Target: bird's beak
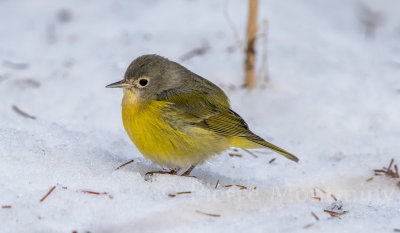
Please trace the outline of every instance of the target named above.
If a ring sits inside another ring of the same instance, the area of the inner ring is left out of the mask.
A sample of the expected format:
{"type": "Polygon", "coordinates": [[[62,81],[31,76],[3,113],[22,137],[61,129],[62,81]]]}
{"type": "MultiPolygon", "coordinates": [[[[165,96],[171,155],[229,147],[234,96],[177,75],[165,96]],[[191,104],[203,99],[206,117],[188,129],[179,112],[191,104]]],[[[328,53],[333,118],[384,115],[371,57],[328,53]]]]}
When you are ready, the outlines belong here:
{"type": "Polygon", "coordinates": [[[122,80],[108,85],[107,84],[106,88],[126,88],[131,86],[132,85],[127,82],[125,81],[127,80],[122,80]]]}

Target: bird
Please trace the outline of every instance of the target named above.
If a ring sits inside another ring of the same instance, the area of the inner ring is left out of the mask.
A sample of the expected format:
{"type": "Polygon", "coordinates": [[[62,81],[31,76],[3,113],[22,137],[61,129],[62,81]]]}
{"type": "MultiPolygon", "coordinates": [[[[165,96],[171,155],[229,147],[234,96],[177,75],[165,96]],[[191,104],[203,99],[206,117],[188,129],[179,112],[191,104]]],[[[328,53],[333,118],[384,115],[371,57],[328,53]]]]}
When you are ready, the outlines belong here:
{"type": "Polygon", "coordinates": [[[122,101],[122,119],[125,130],[142,155],[160,166],[170,168],[169,172],[157,171],[153,173],[162,173],[177,174],[180,169],[185,169],[181,176],[190,176],[191,171],[198,165],[202,164],[213,156],[220,154],[231,147],[251,149],[266,148],[278,153],[293,161],[298,162],[299,160],[296,156],[277,146],[273,145],[251,131],[247,123],[235,112],[231,109],[228,97],[221,88],[204,78],[192,72],[176,62],[155,54],[141,55],[132,61],[126,70],[123,80],[107,85],[106,88],[122,88],[124,93],[122,101]]]}

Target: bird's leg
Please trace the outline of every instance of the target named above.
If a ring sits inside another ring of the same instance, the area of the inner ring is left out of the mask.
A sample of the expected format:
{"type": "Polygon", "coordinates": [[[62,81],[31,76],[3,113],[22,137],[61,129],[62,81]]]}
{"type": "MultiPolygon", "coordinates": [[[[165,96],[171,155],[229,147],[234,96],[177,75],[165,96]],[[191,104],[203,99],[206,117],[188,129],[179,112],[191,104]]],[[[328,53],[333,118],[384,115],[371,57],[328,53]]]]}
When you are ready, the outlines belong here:
{"type": "Polygon", "coordinates": [[[191,171],[195,168],[195,165],[192,165],[189,169],[184,172],[181,176],[190,176],[191,171]]]}
{"type": "Polygon", "coordinates": [[[171,169],[170,174],[173,175],[177,175],[177,174],[180,169],[181,168],[174,168],[176,169],[171,169]]]}
{"type": "Polygon", "coordinates": [[[172,169],[169,171],[154,171],[148,172],[144,175],[162,174],[178,175],[177,174],[177,173],[180,169],[178,168],[174,168],[176,169],[172,169]]]}

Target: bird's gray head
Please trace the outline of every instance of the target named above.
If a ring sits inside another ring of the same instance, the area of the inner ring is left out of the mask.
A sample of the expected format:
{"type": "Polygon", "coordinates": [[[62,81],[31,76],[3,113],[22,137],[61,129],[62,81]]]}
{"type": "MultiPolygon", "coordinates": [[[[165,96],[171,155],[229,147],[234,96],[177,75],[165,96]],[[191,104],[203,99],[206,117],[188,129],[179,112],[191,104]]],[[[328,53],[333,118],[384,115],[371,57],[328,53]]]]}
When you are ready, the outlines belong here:
{"type": "Polygon", "coordinates": [[[129,91],[133,91],[142,99],[151,100],[157,98],[157,96],[167,90],[183,88],[184,87],[188,77],[192,73],[188,70],[179,64],[157,55],[144,55],[137,58],[130,64],[125,73],[124,79],[118,82],[111,84],[105,87],[112,88],[123,88],[129,91]]]}

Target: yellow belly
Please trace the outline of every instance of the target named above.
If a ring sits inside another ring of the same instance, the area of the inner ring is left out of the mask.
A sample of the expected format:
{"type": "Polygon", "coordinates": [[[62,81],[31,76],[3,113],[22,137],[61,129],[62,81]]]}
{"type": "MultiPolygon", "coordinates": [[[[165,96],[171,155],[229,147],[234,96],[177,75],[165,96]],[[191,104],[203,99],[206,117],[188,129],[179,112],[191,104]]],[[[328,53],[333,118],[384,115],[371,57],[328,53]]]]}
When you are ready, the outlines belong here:
{"type": "Polygon", "coordinates": [[[178,130],[171,127],[168,123],[163,120],[160,109],[168,103],[157,101],[153,101],[149,103],[140,103],[134,94],[126,90],[122,104],[122,116],[125,129],[131,139],[143,155],[159,165],[166,166],[172,168],[186,168],[192,165],[196,165],[202,163],[211,156],[220,153],[228,148],[232,142],[232,138],[218,135],[207,130],[197,127],[189,125],[183,129],[178,130]]]}

